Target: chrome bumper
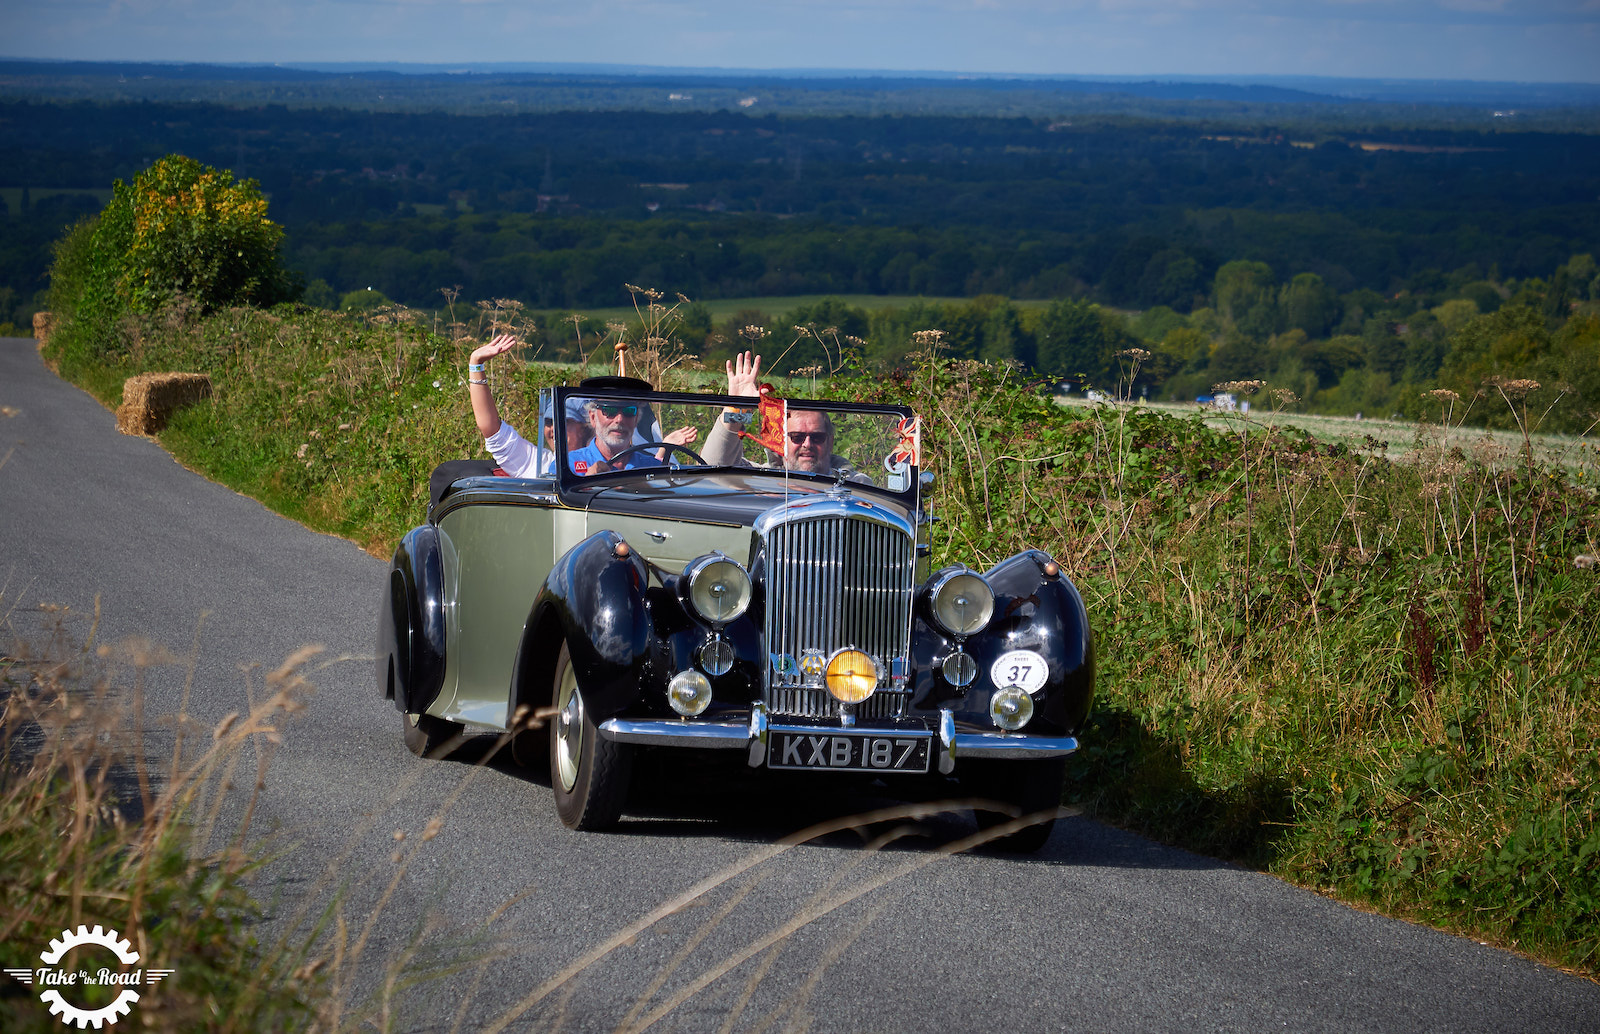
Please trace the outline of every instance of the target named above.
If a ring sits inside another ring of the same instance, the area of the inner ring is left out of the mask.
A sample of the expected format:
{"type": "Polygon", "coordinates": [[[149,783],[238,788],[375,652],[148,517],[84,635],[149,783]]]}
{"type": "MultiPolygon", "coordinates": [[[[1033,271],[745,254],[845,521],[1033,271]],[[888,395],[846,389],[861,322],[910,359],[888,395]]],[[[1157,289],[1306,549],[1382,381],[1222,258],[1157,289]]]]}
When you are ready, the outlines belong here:
{"type": "MultiPolygon", "coordinates": [[[[750,767],[762,767],[766,759],[770,729],[766,706],[754,701],[749,722],[703,721],[687,719],[609,719],[598,727],[602,737],[615,742],[703,749],[748,749],[750,767]]],[[[938,772],[946,774],[953,772],[958,758],[991,759],[1037,759],[1064,756],[1079,749],[1075,737],[1051,737],[1002,732],[957,733],[952,712],[941,710],[936,747],[938,772]]]]}

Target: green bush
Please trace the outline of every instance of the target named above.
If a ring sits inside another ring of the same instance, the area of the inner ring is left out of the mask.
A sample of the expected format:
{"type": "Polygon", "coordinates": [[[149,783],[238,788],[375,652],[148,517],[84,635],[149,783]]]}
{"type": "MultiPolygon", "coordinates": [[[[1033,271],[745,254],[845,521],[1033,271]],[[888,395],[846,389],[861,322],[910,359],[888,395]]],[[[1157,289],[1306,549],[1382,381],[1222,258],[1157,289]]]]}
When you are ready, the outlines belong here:
{"type": "Polygon", "coordinates": [[[127,183],[115,181],[112,199],[98,216],[81,222],[56,244],[49,299],[67,334],[61,346],[70,360],[75,353],[104,354],[118,350],[117,323],[127,313],[154,313],[181,295],[204,313],[234,305],[268,305],[298,297],[301,285],[280,263],[283,229],[267,218],[267,203],[254,180],[236,182],[232,175],[180,155],[168,155],[127,183]]]}

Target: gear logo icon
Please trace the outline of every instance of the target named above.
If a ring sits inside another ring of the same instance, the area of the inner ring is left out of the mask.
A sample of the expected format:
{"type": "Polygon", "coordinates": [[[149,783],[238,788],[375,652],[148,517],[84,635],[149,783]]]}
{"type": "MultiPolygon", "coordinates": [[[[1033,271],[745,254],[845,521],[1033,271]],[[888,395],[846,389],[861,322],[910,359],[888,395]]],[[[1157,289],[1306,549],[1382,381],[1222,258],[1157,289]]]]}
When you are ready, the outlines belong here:
{"type": "Polygon", "coordinates": [[[172,974],[170,969],[138,969],[131,972],[112,970],[108,967],[96,970],[82,969],[74,971],[55,968],[69,950],[80,947],[96,946],[111,952],[123,966],[136,966],[140,961],[140,955],[118,931],[97,925],[92,928],[81,925],[75,930],[64,930],[39,956],[42,966],[36,970],[8,969],[4,971],[26,985],[51,985],[39,993],[39,998],[64,1025],[75,1025],[80,1031],[92,1025],[97,1030],[129,1014],[132,1005],[140,1000],[140,994],[127,985],[149,986],[172,974]],[[113,1001],[105,1006],[93,1009],[78,1007],[66,1000],[59,987],[98,986],[117,985],[121,988],[113,1001]]]}
{"type": "Polygon", "coordinates": [[[132,948],[130,940],[122,939],[115,929],[107,931],[97,924],[92,930],[81,924],[76,931],[65,930],[60,938],[52,940],[46,951],[41,953],[40,960],[54,966],[69,949],[86,945],[93,944],[106,948],[114,953],[122,963],[130,965],[139,962],[140,956],[132,948]]]}

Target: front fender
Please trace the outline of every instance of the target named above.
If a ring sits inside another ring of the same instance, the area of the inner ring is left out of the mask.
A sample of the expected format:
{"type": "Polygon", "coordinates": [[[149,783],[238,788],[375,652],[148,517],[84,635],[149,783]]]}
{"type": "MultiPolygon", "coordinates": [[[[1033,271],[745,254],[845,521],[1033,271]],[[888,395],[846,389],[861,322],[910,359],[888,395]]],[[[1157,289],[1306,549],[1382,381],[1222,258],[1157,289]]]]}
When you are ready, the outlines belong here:
{"type": "Polygon", "coordinates": [[[1039,717],[1070,734],[1076,733],[1086,719],[1093,701],[1095,673],[1094,645],[1087,612],[1079,591],[1047,554],[1032,549],[1003,561],[983,574],[996,594],[996,613],[987,630],[968,644],[981,672],[986,674],[995,659],[1010,650],[1033,650],[1046,658],[1050,670],[1044,687],[1034,698],[1042,704],[1039,717]],[[1056,567],[1056,575],[1046,575],[1047,564],[1056,567]]]}
{"type": "Polygon", "coordinates": [[[402,539],[394,553],[380,611],[376,660],[378,685],[399,710],[420,713],[436,700],[443,682],[446,645],[442,566],[437,530],[432,524],[415,528],[402,539]]]}
{"type": "Polygon", "coordinates": [[[653,639],[647,595],[648,569],[641,556],[626,545],[615,531],[601,531],[579,543],[557,561],[531,607],[516,660],[507,715],[515,716],[520,708],[548,706],[551,694],[550,679],[561,640],[566,641],[574,671],[583,692],[585,706],[596,724],[616,715],[636,698],[643,680],[653,639]]]}
{"type": "Polygon", "coordinates": [[[1036,724],[1072,736],[1082,727],[1092,704],[1095,673],[1094,647],[1087,612],[1077,588],[1063,573],[1046,574],[1051,557],[1031,549],[1001,562],[983,574],[995,593],[995,613],[986,629],[966,640],[964,647],[977,664],[979,676],[964,692],[946,683],[936,668],[956,645],[919,615],[915,623],[914,664],[920,671],[916,706],[951,710],[959,721],[985,728],[992,727],[987,711],[994,686],[988,675],[998,657],[1013,650],[1030,650],[1042,656],[1049,666],[1045,685],[1033,695],[1038,708],[1036,724]]]}

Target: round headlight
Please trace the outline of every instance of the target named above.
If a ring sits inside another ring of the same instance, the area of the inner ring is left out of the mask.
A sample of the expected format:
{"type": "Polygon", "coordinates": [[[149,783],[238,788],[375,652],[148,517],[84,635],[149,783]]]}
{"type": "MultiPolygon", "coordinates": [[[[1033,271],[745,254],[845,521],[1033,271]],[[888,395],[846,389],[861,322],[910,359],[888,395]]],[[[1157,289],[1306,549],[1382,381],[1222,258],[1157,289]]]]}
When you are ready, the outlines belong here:
{"type": "Polygon", "coordinates": [[[963,637],[978,633],[988,624],[994,610],[994,593],[984,578],[972,571],[956,570],[940,575],[931,589],[931,609],[934,620],[948,635],[963,637]]]}
{"type": "Polygon", "coordinates": [[[975,660],[967,653],[958,651],[947,656],[941,667],[945,679],[955,687],[965,687],[971,684],[976,677],[977,667],[975,660]]]}
{"type": "Polygon", "coordinates": [[[701,714],[709,705],[712,699],[711,684],[704,674],[693,670],[685,670],[676,674],[669,683],[667,694],[668,701],[673,710],[686,717],[691,717],[701,714]]]}
{"type": "Polygon", "coordinates": [[[872,657],[861,651],[849,649],[839,650],[828,662],[824,678],[829,693],[842,702],[854,704],[864,701],[874,693],[879,681],[879,667],[872,657]]]}
{"type": "Polygon", "coordinates": [[[1012,686],[996,691],[991,698],[990,709],[991,718],[998,727],[1007,731],[1014,731],[1020,729],[1030,721],[1034,713],[1034,706],[1031,696],[1019,687],[1012,686]]]}
{"type": "Polygon", "coordinates": [[[740,564],[724,556],[712,555],[694,560],[685,570],[688,602],[695,612],[709,623],[719,626],[738,618],[748,608],[751,598],[751,582],[748,574],[740,564]]]}
{"type": "Polygon", "coordinates": [[[712,639],[703,645],[699,654],[700,663],[703,670],[711,676],[721,676],[731,669],[734,659],[734,650],[728,641],[721,639],[712,639]]]}

